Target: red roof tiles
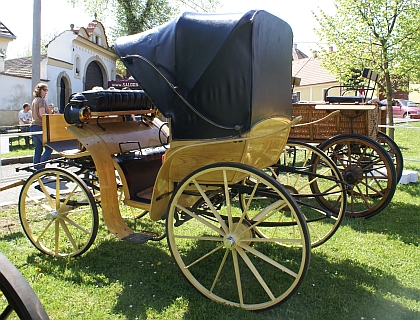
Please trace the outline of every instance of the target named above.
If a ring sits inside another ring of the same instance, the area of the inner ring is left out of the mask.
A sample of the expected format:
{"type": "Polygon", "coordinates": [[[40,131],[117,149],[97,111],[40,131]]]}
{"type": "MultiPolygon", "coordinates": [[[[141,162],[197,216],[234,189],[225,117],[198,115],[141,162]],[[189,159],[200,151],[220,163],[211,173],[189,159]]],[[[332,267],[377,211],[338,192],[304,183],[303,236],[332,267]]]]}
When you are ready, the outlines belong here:
{"type": "Polygon", "coordinates": [[[329,83],[333,83],[338,81],[335,76],[329,73],[330,72],[321,66],[321,60],[317,58],[312,57],[310,58],[294,60],[292,64],[292,76],[296,77],[301,78],[300,86],[309,86],[318,84],[329,83]]]}

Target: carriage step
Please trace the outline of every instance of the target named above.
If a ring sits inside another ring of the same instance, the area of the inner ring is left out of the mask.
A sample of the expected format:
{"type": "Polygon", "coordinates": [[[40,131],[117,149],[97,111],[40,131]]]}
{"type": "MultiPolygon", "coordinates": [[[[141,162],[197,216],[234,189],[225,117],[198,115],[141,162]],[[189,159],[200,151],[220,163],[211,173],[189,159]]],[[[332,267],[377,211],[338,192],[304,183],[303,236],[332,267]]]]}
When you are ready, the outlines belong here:
{"type": "Polygon", "coordinates": [[[158,234],[151,232],[146,231],[142,231],[140,232],[131,234],[121,239],[123,240],[136,243],[138,244],[142,244],[158,236],[158,234]]]}

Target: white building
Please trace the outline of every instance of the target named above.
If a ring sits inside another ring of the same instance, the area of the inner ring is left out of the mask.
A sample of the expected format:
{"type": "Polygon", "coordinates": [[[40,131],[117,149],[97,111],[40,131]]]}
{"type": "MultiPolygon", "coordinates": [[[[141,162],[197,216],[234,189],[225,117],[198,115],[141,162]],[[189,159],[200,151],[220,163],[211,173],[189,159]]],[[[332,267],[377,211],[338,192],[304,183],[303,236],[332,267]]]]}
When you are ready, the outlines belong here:
{"type": "MultiPolygon", "coordinates": [[[[75,29],[72,25],[70,30],[66,30],[49,42],[46,55],[41,55],[41,81],[49,85],[49,91],[47,97],[47,103],[51,103],[63,109],[70,95],[75,92],[79,92],[90,89],[95,86],[107,87],[108,81],[116,80],[116,55],[109,46],[103,25],[94,19],[86,28],[75,29]]],[[[7,53],[7,44],[16,38],[10,30],[0,22],[0,126],[12,125],[17,124],[18,119],[17,115],[25,102],[31,102],[33,98],[32,93],[33,89],[31,80],[32,66],[32,58],[28,57],[6,60],[1,56],[7,53]]]]}

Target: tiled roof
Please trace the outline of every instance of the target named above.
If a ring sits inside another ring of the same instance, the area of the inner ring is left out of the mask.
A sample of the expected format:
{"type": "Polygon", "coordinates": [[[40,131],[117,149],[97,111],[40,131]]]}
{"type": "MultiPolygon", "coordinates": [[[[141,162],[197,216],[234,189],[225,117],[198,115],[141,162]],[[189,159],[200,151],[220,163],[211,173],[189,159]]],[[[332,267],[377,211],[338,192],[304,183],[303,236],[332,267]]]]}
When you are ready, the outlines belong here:
{"type": "Polygon", "coordinates": [[[293,60],[297,60],[301,59],[308,58],[308,56],[300,50],[295,46],[294,46],[292,50],[292,54],[293,60]]]}
{"type": "Polygon", "coordinates": [[[104,32],[105,37],[106,45],[109,46],[108,42],[108,38],[106,34],[105,29],[102,23],[96,20],[91,21],[85,29],[85,27],[81,27],[80,29],[72,29],[72,30],[75,34],[79,35],[80,30],[83,29],[84,29],[88,36],[91,37],[93,33],[93,32],[97,26],[98,25],[100,25],[102,28],[104,32]]]}
{"type": "Polygon", "coordinates": [[[300,59],[292,61],[292,76],[296,77],[301,78],[300,86],[309,86],[318,84],[338,82],[335,76],[329,73],[330,72],[321,66],[321,59],[312,57],[310,58],[300,59]]]}
{"type": "Polygon", "coordinates": [[[97,21],[93,21],[88,24],[87,28],[85,28],[87,33],[88,33],[89,36],[91,36],[97,24],[97,21]]]}
{"type": "Polygon", "coordinates": [[[0,20],[0,36],[7,37],[7,38],[16,39],[16,36],[3,24],[0,20]]]}
{"type": "MultiPolygon", "coordinates": [[[[4,63],[4,71],[0,74],[19,77],[30,78],[32,77],[32,58],[31,56],[29,57],[25,57],[13,59],[5,60],[4,63]]],[[[44,59],[48,56],[45,54],[40,56],[42,61],[44,59]]]]}

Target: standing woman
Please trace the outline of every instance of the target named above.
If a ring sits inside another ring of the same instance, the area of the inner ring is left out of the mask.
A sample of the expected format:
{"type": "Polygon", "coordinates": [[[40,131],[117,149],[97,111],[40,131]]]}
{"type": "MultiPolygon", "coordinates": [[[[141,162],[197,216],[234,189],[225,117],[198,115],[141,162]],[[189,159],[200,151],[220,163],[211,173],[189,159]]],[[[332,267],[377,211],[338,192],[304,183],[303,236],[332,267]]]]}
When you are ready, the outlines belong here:
{"type": "MultiPolygon", "coordinates": [[[[35,132],[42,131],[42,114],[51,114],[52,112],[48,106],[45,99],[48,91],[48,86],[43,83],[38,83],[33,92],[34,98],[31,107],[33,120],[32,124],[30,128],[30,132],[35,132]]],[[[33,162],[37,171],[45,167],[45,164],[39,165],[35,165],[39,163],[50,160],[52,151],[52,149],[47,146],[44,147],[44,152],[43,149],[42,134],[36,134],[32,136],[35,150],[34,151],[34,155],[33,162]]]]}

